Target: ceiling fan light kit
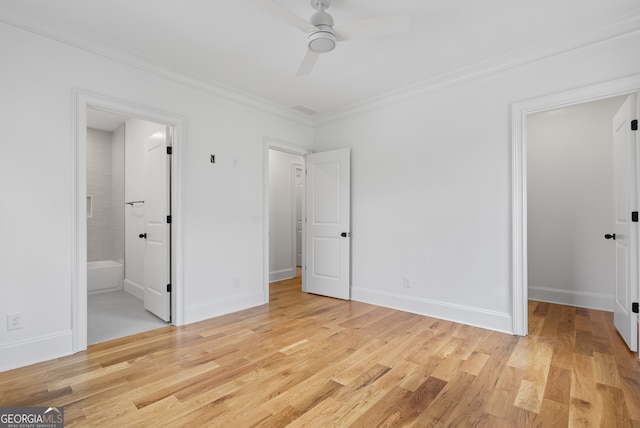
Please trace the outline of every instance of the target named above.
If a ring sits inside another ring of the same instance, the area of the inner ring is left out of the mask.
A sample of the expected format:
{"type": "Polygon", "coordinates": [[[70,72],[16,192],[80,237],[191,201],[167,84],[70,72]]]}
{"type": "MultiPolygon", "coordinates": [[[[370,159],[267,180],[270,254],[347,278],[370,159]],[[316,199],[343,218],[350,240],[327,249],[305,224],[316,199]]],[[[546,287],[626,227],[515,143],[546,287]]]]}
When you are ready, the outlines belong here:
{"type": "Polygon", "coordinates": [[[308,48],[312,51],[318,53],[325,53],[330,51],[334,49],[336,45],[336,37],[331,27],[328,27],[328,29],[320,29],[320,31],[314,32],[308,35],[308,48]]]}
{"type": "Polygon", "coordinates": [[[318,53],[325,53],[334,49],[337,41],[333,28],[334,22],[333,17],[323,10],[330,5],[330,2],[324,1],[311,0],[311,5],[319,11],[310,16],[310,24],[316,27],[318,31],[311,32],[308,37],[308,48],[312,51],[318,53]]]}
{"type": "Polygon", "coordinates": [[[409,29],[408,19],[399,20],[395,17],[385,17],[355,22],[341,27],[337,37],[334,27],[333,17],[325,11],[331,4],[331,0],[310,0],[310,4],[317,12],[313,14],[308,22],[284,7],[275,0],[251,0],[259,7],[285,22],[307,32],[307,52],[298,71],[297,76],[309,74],[320,54],[332,51],[336,46],[338,40],[343,41],[357,38],[366,37],[405,31],[409,29]]]}

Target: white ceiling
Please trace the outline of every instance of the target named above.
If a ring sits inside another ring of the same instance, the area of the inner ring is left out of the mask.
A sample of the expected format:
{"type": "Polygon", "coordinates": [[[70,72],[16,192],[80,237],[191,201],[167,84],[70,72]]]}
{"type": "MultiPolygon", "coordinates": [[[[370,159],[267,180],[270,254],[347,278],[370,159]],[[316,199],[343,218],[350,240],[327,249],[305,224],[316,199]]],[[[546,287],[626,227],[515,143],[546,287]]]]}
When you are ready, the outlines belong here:
{"type": "MultiPolygon", "coordinates": [[[[288,108],[302,107],[326,114],[408,88],[487,69],[509,62],[514,63],[576,47],[639,28],[640,8],[636,0],[334,0],[328,12],[334,16],[336,30],[343,23],[389,15],[410,14],[411,30],[405,33],[339,43],[335,50],[321,57],[309,76],[296,77],[296,71],[305,52],[305,34],[268,14],[247,0],[0,0],[0,19],[112,57],[181,75],[207,84],[231,88],[288,108]]],[[[306,19],[313,13],[308,0],[277,0],[280,4],[306,19]]]]}
{"type": "Polygon", "coordinates": [[[118,114],[91,108],[87,108],[87,127],[105,131],[112,132],[119,128],[129,117],[118,114]]]}

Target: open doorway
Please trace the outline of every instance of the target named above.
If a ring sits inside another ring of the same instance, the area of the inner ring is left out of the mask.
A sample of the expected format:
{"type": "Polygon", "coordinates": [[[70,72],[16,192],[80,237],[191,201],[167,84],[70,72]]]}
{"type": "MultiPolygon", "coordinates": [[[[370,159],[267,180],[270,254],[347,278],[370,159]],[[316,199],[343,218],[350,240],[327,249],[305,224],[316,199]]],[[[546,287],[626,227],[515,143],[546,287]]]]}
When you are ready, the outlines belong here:
{"type": "MultiPolygon", "coordinates": [[[[144,269],[155,265],[158,256],[166,260],[162,268],[151,269],[152,275],[145,275],[143,282],[145,307],[173,325],[180,325],[184,322],[183,301],[183,266],[181,254],[182,243],[181,200],[180,186],[182,173],[181,162],[181,150],[184,128],[183,119],[159,110],[134,104],[87,92],[76,90],[74,94],[75,104],[75,144],[73,153],[74,163],[73,183],[75,212],[72,220],[75,232],[73,239],[72,314],[73,349],[77,352],[86,350],[88,341],[88,226],[87,217],[98,201],[90,201],[87,183],[88,160],[87,155],[89,110],[95,110],[115,114],[116,120],[137,121],[157,128],[151,136],[145,135],[144,152],[144,175],[150,179],[138,181],[138,185],[145,187],[144,194],[141,198],[125,195],[125,200],[120,199],[122,209],[140,208],[138,201],[144,200],[145,210],[143,230],[125,230],[125,240],[133,233],[136,242],[146,243],[147,249],[153,247],[153,251],[145,251],[144,269]],[[166,183],[160,191],[147,192],[146,187],[157,189],[156,182],[166,183]]],[[[123,277],[123,288],[127,286],[123,277]]],[[[123,274],[127,264],[125,260],[123,274]]],[[[125,245],[125,259],[127,250],[125,245]]]]}
{"type": "MultiPolygon", "coordinates": [[[[300,204],[302,222],[302,270],[301,287],[304,292],[325,296],[349,300],[351,296],[351,277],[350,178],[350,149],[343,148],[317,153],[307,154],[304,158],[304,183],[300,183],[299,189],[305,188],[304,204],[300,204]]],[[[272,147],[267,146],[266,155],[265,217],[270,218],[274,205],[271,200],[276,191],[270,191],[269,177],[271,166],[268,160],[272,147]]],[[[265,234],[265,243],[271,248],[272,235],[269,231],[272,223],[269,219],[265,234]]],[[[269,272],[271,251],[266,250],[265,278],[270,278],[269,272]]],[[[287,252],[286,260],[291,260],[291,266],[295,266],[295,249],[287,252]]],[[[294,188],[295,179],[290,179],[285,193],[296,193],[288,189],[294,188]]],[[[269,301],[269,281],[265,281],[265,302],[269,301]]],[[[289,220],[287,230],[293,230],[291,223],[296,223],[289,220]]],[[[291,208],[293,204],[287,204],[287,210],[296,211],[291,208]]]]}
{"type": "MultiPolygon", "coordinates": [[[[155,156],[148,144],[157,142],[152,137],[161,138],[160,145],[170,144],[171,129],[163,125],[89,107],[87,111],[86,161],[87,168],[87,341],[89,345],[165,326],[170,320],[170,294],[163,290],[155,291],[150,285],[151,278],[145,278],[152,270],[155,275],[165,273],[156,289],[170,283],[169,276],[171,247],[168,235],[170,226],[163,218],[170,214],[170,163],[165,159],[166,152],[155,156]],[[159,309],[155,306],[156,293],[162,301],[159,309]],[[161,220],[150,219],[155,208],[161,220]],[[166,254],[153,257],[158,248],[166,254]],[[159,198],[164,207],[155,206],[159,198]]],[[[162,146],[154,150],[167,151],[162,146]]]]}
{"type": "MultiPolygon", "coordinates": [[[[640,86],[640,75],[617,80],[517,103],[512,106],[513,152],[512,160],[513,184],[512,224],[513,228],[513,333],[520,335],[527,335],[528,323],[527,309],[528,295],[528,241],[527,194],[528,190],[527,179],[527,152],[528,144],[527,135],[528,117],[533,114],[567,107],[587,102],[622,96],[630,96],[625,104],[632,104],[635,111],[637,103],[636,95],[640,86]]],[[[630,172],[635,177],[637,162],[634,149],[628,157],[630,172]]],[[[629,131],[634,126],[627,122],[624,128],[627,132],[627,142],[635,140],[636,136],[629,131]]],[[[630,294],[636,296],[639,292],[637,282],[630,281],[636,285],[629,286],[630,294]]],[[[637,240],[637,230],[626,233],[633,241],[637,240]]],[[[633,260],[636,266],[631,268],[631,272],[636,274],[637,260],[633,260]]],[[[637,319],[631,318],[632,324],[637,328],[637,319]]],[[[630,193],[634,200],[638,197],[635,191],[630,193]]],[[[635,181],[627,181],[631,183],[635,189],[635,181]]],[[[616,309],[614,319],[619,315],[616,309]]],[[[624,211],[630,216],[631,212],[624,211]]],[[[617,289],[616,296],[620,295],[617,289]]]]}
{"type": "Polygon", "coordinates": [[[271,148],[268,151],[268,161],[269,247],[269,283],[300,276],[303,259],[302,254],[303,216],[305,176],[304,157],[299,154],[271,148]]]}
{"type": "Polygon", "coordinates": [[[612,232],[614,217],[614,188],[612,120],[627,96],[618,96],[533,114],[527,116],[527,144],[528,294],[530,299],[613,312],[615,272],[615,249],[612,242],[603,237],[612,232]]]}

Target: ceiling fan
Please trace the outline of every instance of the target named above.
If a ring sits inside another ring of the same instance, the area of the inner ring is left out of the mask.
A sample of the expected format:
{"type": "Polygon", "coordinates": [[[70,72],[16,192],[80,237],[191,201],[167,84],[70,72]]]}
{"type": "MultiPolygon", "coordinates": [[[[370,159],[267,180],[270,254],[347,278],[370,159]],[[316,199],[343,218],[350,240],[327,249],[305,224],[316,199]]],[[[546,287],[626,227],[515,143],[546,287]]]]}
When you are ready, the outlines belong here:
{"type": "Polygon", "coordinates": [[[328,52],[334,49],[338,41],[344,41],[353,39],[409,31],[409,16],[389,16],[354,22],[344,25],[340,25],[338,30],[334,29],[334,21],[332,16],[325,11],[331,6],[331,0],[310,0],[310,4],[316,11],[308,22],[274,0],[251,0],[254,4],[283,21],[307,33],[307,52],[296,74],[300,76],[309,74],[313,68],[320,54],[328,52]]]}

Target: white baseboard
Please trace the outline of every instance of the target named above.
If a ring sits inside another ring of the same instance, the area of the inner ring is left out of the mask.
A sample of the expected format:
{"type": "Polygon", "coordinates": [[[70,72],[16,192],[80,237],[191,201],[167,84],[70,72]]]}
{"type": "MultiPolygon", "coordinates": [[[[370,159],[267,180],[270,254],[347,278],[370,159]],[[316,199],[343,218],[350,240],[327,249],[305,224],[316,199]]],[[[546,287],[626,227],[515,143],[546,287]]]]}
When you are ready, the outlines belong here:
{"type": "Polygon", "coordinates": [[[125,278],[124,283],[124,290],[129,293],[141,300],[144,300],[144,287],[141,285],[135,282],[125,278]]]}
{"type": "Polygon", "coordinates": [[[581,307],[612,312],[614,307],[614,299],[613,295],[559,289],[555,288],[534,286],[530,285],[528,288],[528,299],[571,306],[581,307]]]}
{"type": "Polygon", "coordinates": [[[286,269],[283,269],[275,271],[271,271],[269,274],[269,282],[274,282],[292,278],[296,276],[296,272],[290,268],[286,269]]]}
{"type": "Polygon", "coordinates": [[[509,334],[513,334],[512,316],[509,314],[460,305],[414,297],[393,293],[381,292],[376,290],[354,287],[352,291],[352,300],[384,307],[455,322],[509,334]]]}
{"type": "Polygon", "coordinates": [[[218,299],[187,306],[185,312],[185,324],[188,324],[243,310],[258,306],[265,304],[265,298],[262,292],[238,295],[222,299],[218,299]]]}
{"type": "Polygon", "coordinates": [[[73,352],[73,332],[70,330],[59,333],[30,339],[7,344],[0,346],[0,372],[10,370],[53,359],[72,354],[73,352]]]}

